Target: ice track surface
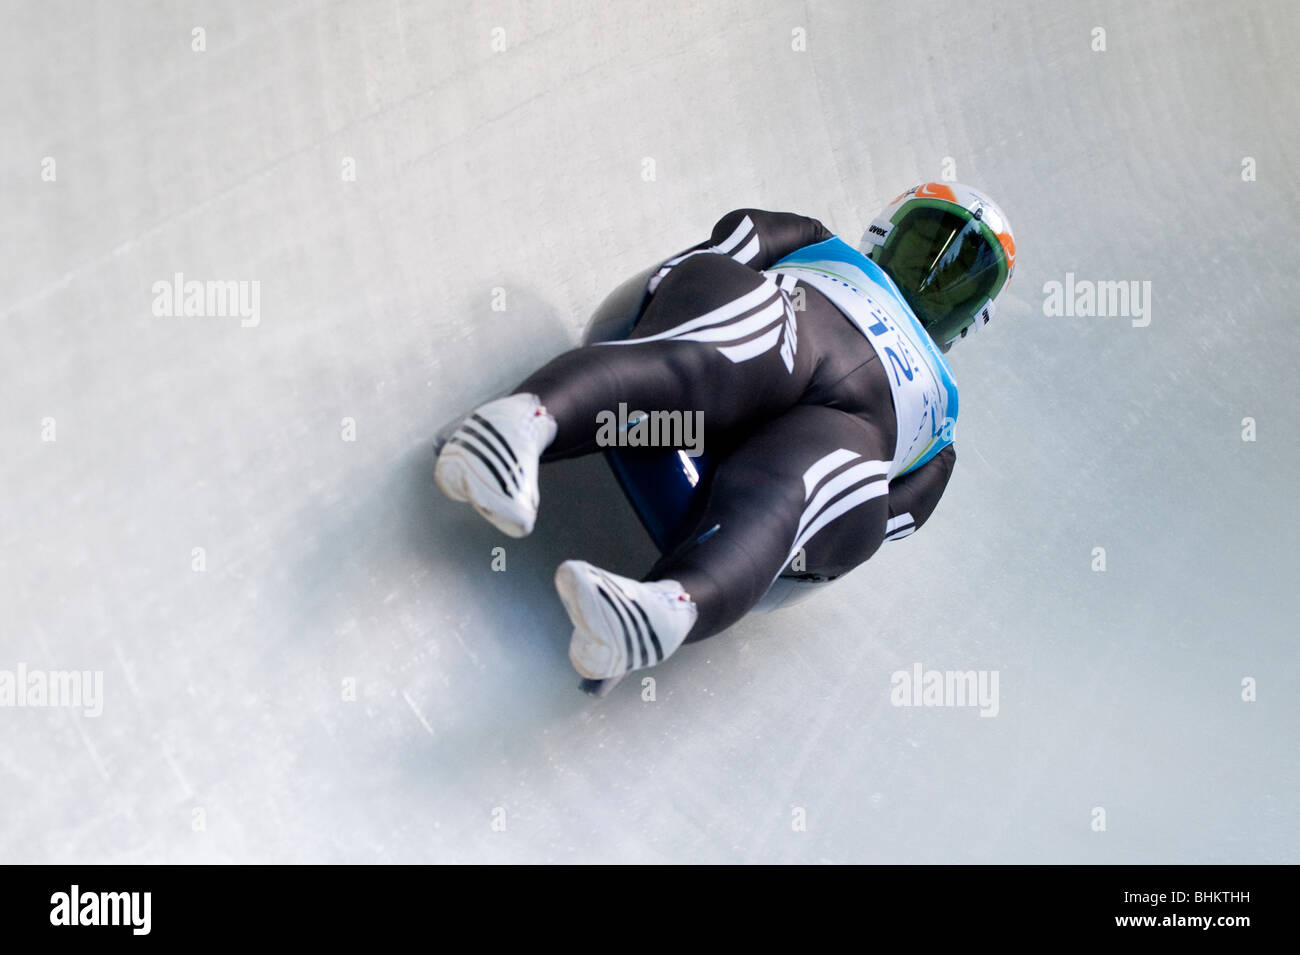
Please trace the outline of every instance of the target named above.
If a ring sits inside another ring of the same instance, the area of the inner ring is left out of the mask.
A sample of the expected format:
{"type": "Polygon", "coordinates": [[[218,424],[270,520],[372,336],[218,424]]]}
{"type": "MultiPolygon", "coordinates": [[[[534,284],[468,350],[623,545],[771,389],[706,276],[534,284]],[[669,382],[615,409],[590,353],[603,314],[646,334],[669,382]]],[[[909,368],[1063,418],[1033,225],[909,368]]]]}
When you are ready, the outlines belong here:
{"type": "Polygon", "coordinates": [[[103,671],[103,715],[34,706],[0,708],[0,861],[1299,862],[1297,610],[1297,238],[1300,91],[1292,71],[1300,18],[1290,2],[1009,4],[723,3],[9,3],[0,29],[0,449],[0,668],[103,671]],[[438,426],[572,344],[601,296],[633,271],[704,238],[719,215],[742,205],[814,214],[851,241],[894,194],[947,171],[997,197],[1017,228],[1018,273],[991,326],[951,355],[962,394],[955,477],[931,524],[796,611],[750,620],[654,670],[656,701],[643,703],[639,674],[600,701],[583,694],[565,656],[569,629],[550,577],[566,557],[636,576],[652,562],[651,546],[598,458],[546,468],[537,533],[516,543],[434,490],[430,441],[438,426]],[[923,669],[998,671],[999,711],[892,706],[891,673],[923,669]],[[260,318],[155,316],[154,282],[185,279],[259,281],[260,318]],[[1150,281],[1150,319],[1044,316],[1045,282],[1150,281]]]}

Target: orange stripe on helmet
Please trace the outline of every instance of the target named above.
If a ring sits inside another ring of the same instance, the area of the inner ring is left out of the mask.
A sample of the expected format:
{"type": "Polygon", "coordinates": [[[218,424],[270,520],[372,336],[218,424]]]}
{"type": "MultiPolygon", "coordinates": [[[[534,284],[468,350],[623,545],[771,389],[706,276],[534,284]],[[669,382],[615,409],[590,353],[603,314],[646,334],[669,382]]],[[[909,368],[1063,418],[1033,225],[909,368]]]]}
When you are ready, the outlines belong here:
{"type": "Polygon", "coordinates": [[[948,186],[940,183],[928,182],[920,186],[915,195],[918,197],[942,199],[955,203],[960,204],[952,189],[948,186]]]}
{"type": "Polygon", "coordinates": [[[1015,263],[1016,252],[1014,239],[1009,232],[1000,232],[995,234],[1002,246],[1008,262],[1008,269],[1012,268],[1015,263]]]}

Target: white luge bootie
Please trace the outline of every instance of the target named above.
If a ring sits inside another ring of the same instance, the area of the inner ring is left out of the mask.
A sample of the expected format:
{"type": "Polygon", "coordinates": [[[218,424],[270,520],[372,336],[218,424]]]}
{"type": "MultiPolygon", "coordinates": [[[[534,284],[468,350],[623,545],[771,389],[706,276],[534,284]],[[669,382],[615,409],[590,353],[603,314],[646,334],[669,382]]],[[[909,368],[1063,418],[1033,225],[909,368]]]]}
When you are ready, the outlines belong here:
{"type": "Polygon", "coordinates": [[[518,538],[528,535],[534,527],[539,502],[538,473],[541,454],[556,436],[557,424],[534,394],[519,393],[485,403],[470,414],[447,441],[438,457],[435,469],[435,480],[439,488],[452,500],[470,503],[477,512],[505,534],[518,538]]]}
{"type": "Polygon", "coordinates": [[[570,646],[570,660],[579,674],[588,679],[608,679],[661,662],[680,647],[698,617],[698,609],[677,580],[641,582],[607,572],[583,561],[572,560],[562,563],[555,574],[555,586],[575,627],[570,646]]]}

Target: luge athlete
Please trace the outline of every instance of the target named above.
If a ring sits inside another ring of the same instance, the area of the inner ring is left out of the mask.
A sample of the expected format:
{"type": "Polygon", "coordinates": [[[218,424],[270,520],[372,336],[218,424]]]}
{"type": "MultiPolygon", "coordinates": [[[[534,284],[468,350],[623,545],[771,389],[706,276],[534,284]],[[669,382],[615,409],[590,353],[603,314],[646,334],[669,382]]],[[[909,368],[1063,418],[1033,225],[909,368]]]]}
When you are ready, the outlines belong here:
{"type": "Polygon", "coordinates": [[[996,204],[972,189],[952,183],[925,183],[903,193],[870,225],[857,250],[810,217],[746,208],[719,219],[709,240],[667,261],[649,281],[649,301],[629,338],[571,350],[547,363],[504,397],[482,405],[463,421],[439,454],[434,478],[449,498],[467,502],[504,533],[521,538],[532,531],[537,511],[540,462],[596,451],[601,413],[619,407],[702,413],[707,435],[744,435],[716,468],[697,527],[638,582],[575,559],[560,564],[555,584],[574,625],[569,659],[584,678],[607,679],[660,662],[683,645],[715,634],[741,619],[800,551],[804,570],[834,579],[871,557],[884,540],[905,537],[923,525],[938,503],[955,464],[953,433],[959,394],[944,353],[987,323],[1015,265],[1015,247],[1009,223],[996,204]]]}

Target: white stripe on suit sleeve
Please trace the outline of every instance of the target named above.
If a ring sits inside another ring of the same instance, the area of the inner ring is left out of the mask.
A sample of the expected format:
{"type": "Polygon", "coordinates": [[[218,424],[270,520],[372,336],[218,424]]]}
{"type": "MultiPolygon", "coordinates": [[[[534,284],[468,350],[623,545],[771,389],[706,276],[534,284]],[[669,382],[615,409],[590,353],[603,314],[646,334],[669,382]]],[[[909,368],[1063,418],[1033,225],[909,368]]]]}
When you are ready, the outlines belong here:
{"type": "Polygon", "coordinates": [[[732,254],[732,258],[743,264],[747,264],[759,253],[760,245],[758,236],[755,234],[751,241],[736,253],[732,254]]]}
{"type": "Polygon", "coordinates": [[[762,284],[745,295],[724,304],[705,314],[659,334],[640,338],[619,340],[597,343],[601,345],[634,345],[676,337],[693,330],[722,323],[758,306],[777,293],[772,280],[765,280],[762,284]]]}
{"type": "Polygon", "coordinates": [[[894,517],[888,519],[886,526],[886,534],[892,533],[904,525],[913,523],[913,518],[910,512],[904,512],[894,517]]]}
{"type": "Polygon", "coordinates": [[[890,540],[901,539],[914,533],[916,529],[914,520],[910,512],[904,512],[887,520],[885,539],[890,540]]]}
{"type": "MultiPolygon", "coordinates": [[[[649,281],[647,289],[650,294],[654,293],[659,285],[672,268],[691,256],[706,253],[714,253],[732,255],[733,251],[755,228],[752,220],[747,214],[728,237],[719,244],[703,249],[697,249],[667,260],[649,281]]],[[[758,238],[756,233],[751,242],[735,256],[742,264],[748,262],[758,251],[758,238]],[[739,257],[748,251],[744,258],[739,257]]]]}
{"type": "Polygon", "coordinates": [[[746,214],[726,240],[712,247],[717,251],[729,255],[754,228],[753,220],[746,214]]]}

